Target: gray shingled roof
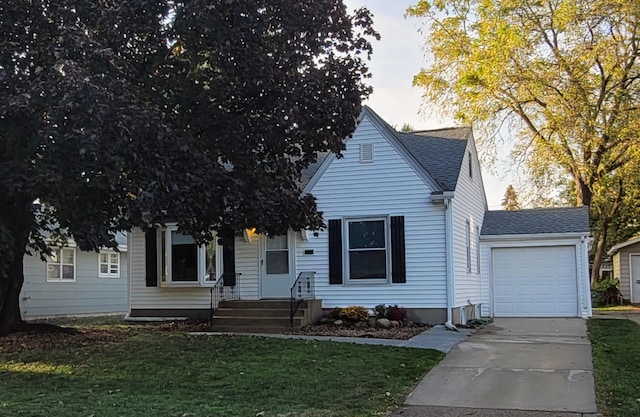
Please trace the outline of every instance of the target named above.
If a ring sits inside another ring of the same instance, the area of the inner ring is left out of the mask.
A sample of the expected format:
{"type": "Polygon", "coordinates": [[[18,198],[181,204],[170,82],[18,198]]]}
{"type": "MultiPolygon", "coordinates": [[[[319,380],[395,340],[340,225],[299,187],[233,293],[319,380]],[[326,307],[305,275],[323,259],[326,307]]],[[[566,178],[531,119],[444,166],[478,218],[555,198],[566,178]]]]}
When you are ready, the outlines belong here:
{"type": "Polygon", "coordinates": [[[485,236],[492,235],[533,234],[562,233],[587,233],[590,231],[589,222],[589,211],[587,206],[582,207],[531,209],[512,211],[487,211],[485,214],[481,235],[485,236]]]}
{"type": "Polygon", "coordinates": [[[394,133],[397,138],[420,164],[438,183],[444,191],[454,191],[457,183],[468,140],[471,135],[471,127],[460,127],[408,133],[394,133]]]}
{"type": "MultiPolygon", "coordinates": [[[[443,191],[454,191],[457,183],[467,143],[471,136],[473,130],[469,127],[458,127],[420,131],[408,133],[399,133],[371,109],[365,105],[361,117],[368,114],[384,128],[386,128],[388,134],[397,140],[428,174],[432,178],[436,181],[443,191]]],[[[328,152],[319,155],[316,162],[303,171],[301,181],[303,187],[307,185],[310,180],[317,171],[324,160],[329,156],[328,152]]]]}

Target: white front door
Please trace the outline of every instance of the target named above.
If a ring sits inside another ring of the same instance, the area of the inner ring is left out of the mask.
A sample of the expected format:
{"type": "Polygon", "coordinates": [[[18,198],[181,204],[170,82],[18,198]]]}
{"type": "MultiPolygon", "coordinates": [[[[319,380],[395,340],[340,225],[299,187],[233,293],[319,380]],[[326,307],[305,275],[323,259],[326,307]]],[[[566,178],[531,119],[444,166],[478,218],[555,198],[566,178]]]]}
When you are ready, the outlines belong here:
{"type": "Polygon", "coordinates": [[[273,237],[261,236],[260,246],[261,250],[260,263],[261,298],[290,298],[290,289],[295,280],[294,256],[295,246],[295,234],[290,232],[288,235],[272,236],[273,237]]]}
{"type": "Polygon", "coordinates": [[[629,255],[630,268],[631,292],[632,303],[640,303],[640,255],[629,255]]]}

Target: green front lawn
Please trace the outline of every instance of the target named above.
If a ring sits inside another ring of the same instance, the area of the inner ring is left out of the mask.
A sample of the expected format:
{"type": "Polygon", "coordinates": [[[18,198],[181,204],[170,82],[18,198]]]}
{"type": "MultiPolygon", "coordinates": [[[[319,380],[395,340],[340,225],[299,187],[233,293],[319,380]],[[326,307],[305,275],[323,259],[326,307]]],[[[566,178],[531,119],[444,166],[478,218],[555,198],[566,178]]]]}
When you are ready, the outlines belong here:
{"type": "Polygon", "coordinates": [[[614,305],[616,306],[599,307],[595,307],[593,308],[594,312],[606,312],[610,311],[617,312],[640,312],[640,306],[636,305],[614,305]]]}
{"type": "Polygon", "coordinates": [[[390,408],[401,403],[411,389],[444,355],[438,351],[308,341],[226,336],[192,336],[182,333],[168,333],[146,328],[114,329],[113,332],[127,332],[120,340],[76,346],[62,343],[54,348],[27,349],[20,352],[0,353],[0,416],[62,416],[66,417],[159,416],[191,417],[210,416],[369,416],[386,414],[390,408]]]}
{"type": "Polygon", "coordinates": [[[628,320],[592,319],[588,321],[589,337],[592,343],[595,385],[598,410],[605,417],[640,417],[640,325],[628,320]]]}

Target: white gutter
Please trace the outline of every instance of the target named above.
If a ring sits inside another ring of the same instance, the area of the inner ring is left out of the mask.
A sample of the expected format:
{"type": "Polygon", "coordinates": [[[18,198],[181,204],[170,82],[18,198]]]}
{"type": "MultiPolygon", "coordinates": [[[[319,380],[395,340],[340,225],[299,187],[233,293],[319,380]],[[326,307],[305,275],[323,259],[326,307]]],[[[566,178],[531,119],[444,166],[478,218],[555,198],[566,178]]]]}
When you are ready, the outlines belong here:
{"type": "Polygon", "coordinates": [[[443,200],[445,208],[445,248],[446,268],[447,300],[447,323],[452,324],[452,307],[454,303],[454,293],[453,270],[453,204],[453,195],[443,200]]]}

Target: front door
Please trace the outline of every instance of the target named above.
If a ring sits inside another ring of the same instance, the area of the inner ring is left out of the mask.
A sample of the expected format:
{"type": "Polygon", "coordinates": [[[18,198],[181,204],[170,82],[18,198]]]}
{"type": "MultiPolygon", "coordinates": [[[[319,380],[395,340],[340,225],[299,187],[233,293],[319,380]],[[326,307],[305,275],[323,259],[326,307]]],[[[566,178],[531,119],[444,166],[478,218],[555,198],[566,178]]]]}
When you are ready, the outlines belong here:
{"type": "Polygon", "coordinates": [[[640,303],[640,255],[632,254],[630,257],[630,267],[631,291],[632,303],[640,303]]]}
{"type": "Polygon", "coordinates": [[[295,242],[295,236],[292,232],[288,235],[272,236],[273,237],[262,236],[260,244],[261,250],[260,264],[261,298],[290,298],[290,289],[295,280],[295,274],[293,258],[295,242]]]}

